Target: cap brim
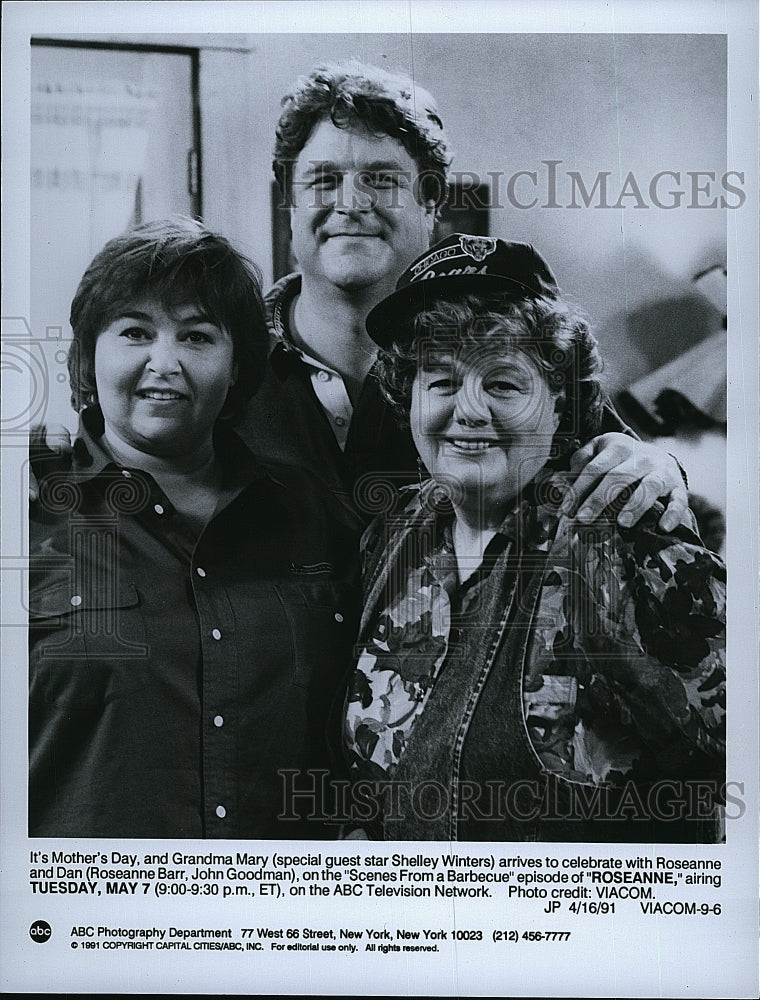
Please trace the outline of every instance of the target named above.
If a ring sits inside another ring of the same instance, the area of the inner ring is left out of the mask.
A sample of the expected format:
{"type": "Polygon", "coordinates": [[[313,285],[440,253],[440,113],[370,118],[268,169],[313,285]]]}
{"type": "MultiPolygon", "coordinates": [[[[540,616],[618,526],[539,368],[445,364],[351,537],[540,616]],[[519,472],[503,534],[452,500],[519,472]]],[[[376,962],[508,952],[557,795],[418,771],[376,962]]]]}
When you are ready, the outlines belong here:
{"type": "Polygon", "coordinates": [[[542,289],[502,275],[475,274],[471,275],[444,276],[439,278],[432,278],[408,285],[394,292],[371,310],[366,319],[366,329],[371,339],[382,348],[398,340],[398,328],[401,322],[411,316],[431,308],[435,302],[455,300],[470,293],[485,294],[492,292],[512,293],[516,299],[536,296],[542,294],[542,289]]]}

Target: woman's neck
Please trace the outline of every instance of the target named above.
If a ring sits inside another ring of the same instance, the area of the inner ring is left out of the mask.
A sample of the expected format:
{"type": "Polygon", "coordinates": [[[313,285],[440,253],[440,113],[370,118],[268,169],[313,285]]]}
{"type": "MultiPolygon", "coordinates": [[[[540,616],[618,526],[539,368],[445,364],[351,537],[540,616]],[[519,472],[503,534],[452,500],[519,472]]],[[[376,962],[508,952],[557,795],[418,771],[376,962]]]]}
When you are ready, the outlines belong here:
{"type": "Polygon", "coordinates": [[[186,476],[192,478],[204,476],[206,471],[214,462],[213,440],[211,436],[189,450],[173,454],[164,455],[151,453],[138,448],[126,441],[106,424],[103,436],[103,442],[111,455],[119,464],[129,467],[141,469],[158,479],[162,476],[186,476]]]}
{"type": "Polygon", "coordinates": [[[124,441],[106,427],[102,440],[111,456],[121,465],[139,469],[151,475],[172,503],[176,510],[187,517],[198,531],[210,520],[221,496],[221,472],[215,456],[211,438],[201,446],[187,453],[176,456],[159,456],[144,452],[124,441]]]}
{"type": "Polygon", "coordinates": [[[464,583],[481,565],[486,548],[498,529],[498,523],[485,523],[475,520],[460,518],[458,512],[455,517],[452,535],[460,583],[464,583]]]}

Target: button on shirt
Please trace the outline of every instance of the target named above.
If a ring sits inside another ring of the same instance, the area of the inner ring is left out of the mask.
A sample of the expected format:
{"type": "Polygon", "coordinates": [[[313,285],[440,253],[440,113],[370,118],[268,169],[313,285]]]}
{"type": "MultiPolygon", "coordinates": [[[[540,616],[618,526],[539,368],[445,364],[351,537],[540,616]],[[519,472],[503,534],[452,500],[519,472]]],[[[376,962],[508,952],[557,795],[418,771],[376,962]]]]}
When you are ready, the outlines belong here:
{"type": "Polygon", "coordinates": [[[319,482],[300,469],[258,465],[234,432],[219,437],[216,450],[225,471],[222,504],[199,538],[151,476],[132,468],[126,477],[101,448],[92,419],[86,419],[74,450],[74,466],[63,491],[43,480],[30,525],[30,753],[29,830],[31,836],[185,837],[249,838],[334,836],[334,829],[306,818],[308,798],[294,804],[301,818],[283,823],[283,769],[298,772],[291,786],[309,789],[316,781],[306,772],[330,766],[324,721],[349,664],[357,622],[353,604],[357,590],[356,526],[319,482]]]}
{"type": "Polygon", "coordinates": [[[293,348],[307,367],[310,375],[311,385],[318,400],[326,413],[337,442],[342,452],[345,452],[349,429],[353,413],[353,408],[342,375],[310,356],[301,349],[293,348]]]}

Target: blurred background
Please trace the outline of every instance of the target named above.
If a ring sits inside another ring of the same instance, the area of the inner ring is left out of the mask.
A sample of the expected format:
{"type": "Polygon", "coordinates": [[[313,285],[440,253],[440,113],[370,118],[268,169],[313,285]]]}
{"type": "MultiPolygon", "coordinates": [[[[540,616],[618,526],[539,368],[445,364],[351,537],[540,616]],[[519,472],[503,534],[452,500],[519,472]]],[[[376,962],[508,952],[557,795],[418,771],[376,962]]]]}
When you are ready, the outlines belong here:
{"type": "MultiPolygon", "coordinates": [[[[261,266],[267,285],[288,269],[288,221],[273,187],[271,152],[281,97],[296,77],[319,62],[356,58],[411,75],[435,95],[454,150],[454,189],[445,227],[531,242],[547,257],[563,290],[590,314],[606,360],[606,384],[624,415],[643,436],[659,438],[687,469],[693,490],[716,512],[725,511],[725,316],[726,202],[735,207],[741,196],[720,185],[726,164],[726,40],[718,35],[274,34],[34,37],[31,52],[32,329],[45,342],[50,370],[65,374],[69,302],[86,265],[105,241],[131,224],[177,212],[196,216],[233,239],[261,266]]],[[[76,427],[65,380],[55,376],[44,420],[76,427]]]]}

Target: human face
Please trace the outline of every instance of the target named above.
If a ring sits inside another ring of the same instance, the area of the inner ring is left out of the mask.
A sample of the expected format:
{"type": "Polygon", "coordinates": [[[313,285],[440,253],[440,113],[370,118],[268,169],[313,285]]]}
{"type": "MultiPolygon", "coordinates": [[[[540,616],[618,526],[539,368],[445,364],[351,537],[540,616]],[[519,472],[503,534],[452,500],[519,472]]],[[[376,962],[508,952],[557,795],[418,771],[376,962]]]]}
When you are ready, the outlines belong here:
{"type": "Polygon", "coordinates": [[[411,424],[413,437],[421,459],[433,477],[451,485],[455,509],[471,520],[475,516],[482,527],[498,526],[518,492],[531,481],[548,460],[553,436],[560,420],[559,397],[553,395],[541,371],[528,356],[519,351],[484,346],[461,355],[431,352],[423,359],[412,386],[411,424]]]}
{"type": "Polygon", "coordinates": [[[329,121],[322,121],[314,130],[299,156],[294,171],[294,207],[290,210],[294,253],[306,281],[327,282],[346,291],[370,290],[378,299],[390,293],[403,270],[429,246],[435,215],[435,204],[420,205],[415,198],[416,182],[419,170],[415,162],[399,142],[387,135],[373,135],[362,129],[338,128],[329,121]]]}
{"type": "Polygon", "coordinates": [[[98,335],[95,346],[95,377],[99,404],[103,412],[107,440],[151,455],[165,457],[188,457],[211,446],[213,427],[237,374],[230,334],[210,321],[195,304],[183,304],[169,312],[156,300],[148,298],[124,308],[98,335]]]}

